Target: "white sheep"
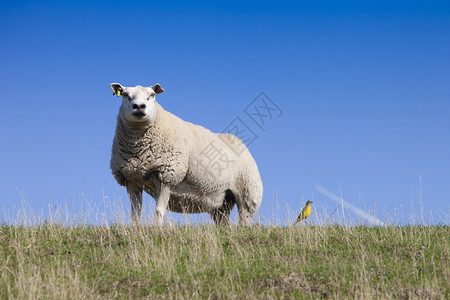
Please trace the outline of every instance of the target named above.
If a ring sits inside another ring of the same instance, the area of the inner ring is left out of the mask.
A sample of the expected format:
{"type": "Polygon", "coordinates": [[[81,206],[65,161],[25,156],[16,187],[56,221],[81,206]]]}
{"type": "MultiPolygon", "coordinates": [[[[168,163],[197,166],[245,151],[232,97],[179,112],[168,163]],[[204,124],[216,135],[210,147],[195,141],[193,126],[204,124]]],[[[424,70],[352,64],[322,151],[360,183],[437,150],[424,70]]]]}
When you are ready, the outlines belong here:
{"type": "Polygon", "coordinates": [[[214,133],[204,127],[184,121],[162,108],[155,100],[155,95],[163,93],[164,89],[159,84],[149,87],[125,87],[118,83],[111,83],[113,94],[122,95],[122,103],[117,120],[117,125],[112,149],[111,166],[112,172],[119,184],[125,186],[131,202],[131,216],[134,223],[141,219],[142,199],[142,192],[146,190],[156,201],[156,224],[162,224],[166,209],[181,213],[209,213],[216,224],[230,224],[230,212],[237,203],[240,225],[249,225],[262,200],[263,187],[258,168],[252,156],[241,140],[232,134],[214,133]]]}

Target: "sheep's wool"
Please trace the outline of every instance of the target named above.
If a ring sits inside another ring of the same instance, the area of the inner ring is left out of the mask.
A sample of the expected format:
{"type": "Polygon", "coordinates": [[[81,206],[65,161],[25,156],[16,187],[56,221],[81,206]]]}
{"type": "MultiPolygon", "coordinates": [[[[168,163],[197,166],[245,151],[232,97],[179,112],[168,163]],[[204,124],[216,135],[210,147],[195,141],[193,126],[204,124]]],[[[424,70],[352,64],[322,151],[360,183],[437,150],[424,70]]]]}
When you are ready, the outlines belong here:
{"type": "Polygon", "coordinates": [[[156,110],[156,118],[153,124],[141,123],[130,123],[124,118],[121,110],[117,119],[117,125],[112,149],[111,166],[112,172],[119,184],[125,186],[131,183],[140,187],[156,199],[158,192],[157,188],[160,183],[170,187],[170,199],[167,208],[172,211],[187,213],[207,212],[213,216],[217,211],[222,209],[229,219],[229,214],[235,202],[238,207],[241,223],[248,224],[261,203],[263,190],[260,176],[256,163],[248,150],[239,138],[230,134],[216,134],[205,128],[182,120],[164,109],[155,100],[156,110]],[[225,203],[232,207],[224,210],[225,203]]]}

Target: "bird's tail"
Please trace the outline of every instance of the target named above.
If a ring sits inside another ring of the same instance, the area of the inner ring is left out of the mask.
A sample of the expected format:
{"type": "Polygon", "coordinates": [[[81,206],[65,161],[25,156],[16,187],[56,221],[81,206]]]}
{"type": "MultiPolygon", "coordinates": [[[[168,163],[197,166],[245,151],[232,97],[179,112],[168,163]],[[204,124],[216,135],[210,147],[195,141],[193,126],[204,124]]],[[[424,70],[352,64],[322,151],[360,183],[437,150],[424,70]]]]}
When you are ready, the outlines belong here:
{"type": "Polygon", "coordinates": [[[302,220],[304,218],[298,217],[294,224],[291,226],[294,226],[302,220]]]}

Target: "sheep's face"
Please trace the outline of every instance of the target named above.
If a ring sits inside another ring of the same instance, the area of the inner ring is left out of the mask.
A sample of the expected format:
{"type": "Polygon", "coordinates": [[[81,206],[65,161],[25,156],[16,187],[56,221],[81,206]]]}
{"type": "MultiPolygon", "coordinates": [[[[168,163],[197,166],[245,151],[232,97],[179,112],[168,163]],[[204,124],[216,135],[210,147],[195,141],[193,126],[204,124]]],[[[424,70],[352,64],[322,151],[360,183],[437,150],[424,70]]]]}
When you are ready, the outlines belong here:
{"type": "Polygon", "coordinates": [[[162,93],[164,90],[159,84],[149,87],[135,86],[137,87],[125,87],[117,83],[111,83],[112,92],[118,96],[122,96],[122,105],[120,111],[121,117],[127,121],[133,123],[140,123],[153,124],[156,118],[156,112],[155,95],[162,93]]]}

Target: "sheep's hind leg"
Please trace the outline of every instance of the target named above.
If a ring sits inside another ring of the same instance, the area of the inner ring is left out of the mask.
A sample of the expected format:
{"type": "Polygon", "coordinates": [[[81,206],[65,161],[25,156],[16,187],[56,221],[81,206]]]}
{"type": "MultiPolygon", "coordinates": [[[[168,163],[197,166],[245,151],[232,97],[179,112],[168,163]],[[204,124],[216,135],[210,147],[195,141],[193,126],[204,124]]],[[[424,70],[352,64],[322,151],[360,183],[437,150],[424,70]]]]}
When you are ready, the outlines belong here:
{"type": "Polygon", "coordinates": [[[131,184],[127,184],[127,192],[130,199],[131,207],[131,216],[132,224],[134,225],[138,224],[141,220],[142,208],[142,191],[143,191],[142,187],[140,187],[136,185],[131,184]]]}
{"type": "Polygon", "coordinates": [[[238,207],[239,219],[239,224],[245,226],[251,225],[252,218],[256,212],[261,203],[263,194],[262,185],[259,176],[247,176],[247,180],[244,181],[245,183],[241,185],[240,189],[235,193],[236,201],[238,207]]]}
{"type": "Polygon", "coordinates": [[[245,203],[238,203],[238,209],[239,221],[239,225],[244,226],[250,226],[251,224],[253,213],[251,213],[248,207],[245,203]]]}
{"type": "Polygon", "coordinates": [[[236,195],[236,201],[238,209],[239,221],[239,225],[244,226],[250,226],[251,224],[252,218],[256,211],[257,207],[258,206],[254,205],[256,206],[250,205],[254,203],[248,195],[249,194],[242,193],[244,194],[236,195]]]}
{"type": "Polygon", "coordinates": [[[223,205],[219,208],[214,210],[211,214],[211,216],[214,221],[216,225],[230,225],[230,215],[233,208],[235,204],[235,200],[234,196],[230,190],[226,190],[223,205]]]}

